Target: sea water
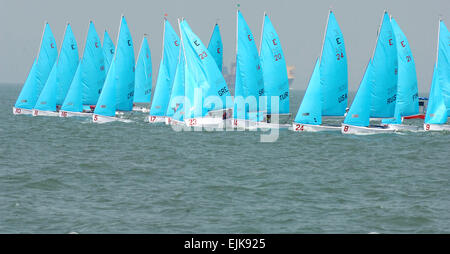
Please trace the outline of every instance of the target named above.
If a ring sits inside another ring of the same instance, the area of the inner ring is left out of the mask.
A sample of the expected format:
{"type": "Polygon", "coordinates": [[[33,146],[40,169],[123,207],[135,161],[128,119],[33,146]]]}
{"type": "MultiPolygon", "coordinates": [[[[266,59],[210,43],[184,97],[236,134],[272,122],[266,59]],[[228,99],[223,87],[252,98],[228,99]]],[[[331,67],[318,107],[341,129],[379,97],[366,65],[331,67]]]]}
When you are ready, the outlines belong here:
{"type": "MultiPolygon", "coordinates": [[[[12,108],[22,85],[0,85],[0,233],[261,233],[450,233],[450,132],[428,133],[424,132],[359,136],[336,133],[295,133],[291,131],[280,131],[277,141],[272,143],[260,143],[261,132],[175,132],[171,127],[146,123],[144,113],[133,113],[131,123],[92,124],[91,119],[48,117],[13,116],[12,108]]],[[[291,111],[294,117],[304,93],[291,90],[291,111]]],[[[423,120],[410,120],[412,124],[422,127],[423,120]]]]}

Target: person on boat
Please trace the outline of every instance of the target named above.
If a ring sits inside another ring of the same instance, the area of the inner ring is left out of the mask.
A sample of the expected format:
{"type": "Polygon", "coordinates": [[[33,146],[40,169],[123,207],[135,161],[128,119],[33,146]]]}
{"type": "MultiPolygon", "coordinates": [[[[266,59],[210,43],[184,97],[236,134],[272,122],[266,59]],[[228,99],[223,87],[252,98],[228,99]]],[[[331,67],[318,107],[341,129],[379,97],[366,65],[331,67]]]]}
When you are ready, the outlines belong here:
{"type": "Polygon", "coordinates": [[[267,123],[271,123],[271,116],[269,113],[266,117],[266,121],[267,123]]]}
{"type": "Polygon", "coordinates": [[[348,113],[349,109],[349,107],[347,107],[345,111],[344,117],[346,117],[348,113]]]}

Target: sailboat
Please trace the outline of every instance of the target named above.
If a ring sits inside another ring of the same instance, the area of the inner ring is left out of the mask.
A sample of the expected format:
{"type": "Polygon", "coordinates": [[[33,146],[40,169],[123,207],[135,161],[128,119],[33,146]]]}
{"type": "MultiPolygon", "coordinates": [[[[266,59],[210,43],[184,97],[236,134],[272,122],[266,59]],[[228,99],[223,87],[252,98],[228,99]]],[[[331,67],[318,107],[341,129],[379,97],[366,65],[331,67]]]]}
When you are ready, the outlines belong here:
{"type": "Polygon", "coordinates": [[[184,106],[185,110],[184,121],[187,126],[200,127],[223,128],[226,124],[226,116],[227,112],[226,105],[226,99],[230,94],[227,84],[214,59],[212,58],[210,53],[197,35],[193,33],[186,20],[182,20],[179,25],[180,27],[182,44],[185,58],[185,101],[184,106]]]}
{"type": "Polygon", "coordinates": [[[144,105],[149,105],[151,100],[152,78],[152,71],[151,52],[148,43],[147,39],[144,35],[141,45],[135,70],[135,88],[133,106],[133,110],[138,111],[145,112],[149,112],[149,108],[144,105]]]}
{"type": "Polygon", "coordinates": [[[125,17],[122,15],[117,41],[117,47],[101,93],[94,111],[92,118],[94,123],[103,123],[115,121],[128,121],[116,117],[116,111],[132,111],[133,103],[135,80],[135,59],[134,55],[133,42],[125,17]]]}
{"type": "Polygon", "coordinates": [[[70,24],[67,24],[60,51],[59,56],[51,71],[46,83],[33,109],[33,116],[59,116],[58,112],[66,96],[75,73],[78,65],[79,59],[78,49],[76,40],[71,28],[70,24]]]}
{"type": "Polygon", "coordinates": [[[175,74],[178,61],[179,53],[180,40],[177,34],[166,18],[164,18],[163,44],[162,57],[160,64],[156,85],[150,110],[148,120],[151,123],[165,123],[165,116],[171,93],[173,81],[175,74]]]}
{"type": "Polygon", "coordinates": [[[258,122],[258,127],[263,128],[289,128],[289,124],[283,125],[271,122],[273,116],[280,117],[278,116],[285,115],[290,116],[289,101],[289,86],[287,69],[284,55],[279,37],[266,12],[264,14],[264,18],[263,25],[260,48],[260,60],[264,83],[264,95],[266,98],[267,112],[264,121],[258,122]],[[272,105],[272,100],[278,104],[278,106],[272,105]]]}
{"type": "Polygon", "coordinates": [[[55,39],[48,23],[46,21],[42,37],[39,51],[26,80],[23,87],[13,108],[13,114],[32,114],[32,110],[48,78],[58,55],[58,53],[55,39]]]}
{"type": "Polygon", "coordinates": [[[105,66],[107,64],[101,44],[100,38],[97,33],[93,22],[90,20],[82,58],[81,60],[80,60],[66,97],[59,112],[59,117],[91,117],[95,104],[96,106],[100,94],[102,90],[106,75],[105,66]]]}
{"type": "Polygon", "coordinates": [[[222,73],[223,57],[223,45],[219,28],[219,25],[216,23],[213,30],[209,43],[208,48],[208,50],[216,62],[217,66],[222,73]]]}
{"type": "Polygon", "coordinates": [[[307,89],[294,121],[293,126],[293,131],[310,131],[314,132],[321,131],[339,131],[341,127],[322,123],[323,117],[340,117],[344,116],[347,105],[348,82],[347,65],[347,57],[343,35],[334,14],[330,9],[324,36],[321,55],[317,61],[307,89]]]}
{"type": "Polygon", "coordinates": [[[450,131],[450,125],[445,123],[447,123],[450,110],[450,34],[442,19],[440,20],[439,25],[437,53],[437,57],[434,69],[432,82],[430,90],[429,101],[424,123],[424,131],[450,131]]]}
{"type": "Polygon", "coordinates": [[[385,11],[379,30],[376,46],[372,57],[367,67],[362,81],[348,113],[345,118],[340,131],[345,134],[370,134],[394,132],[396,130],[379,125],[370,125],[370,118],[390,118],[394,116],[395,104],[397,89],[397,74],[398,70],[397,53],[395,38],[388,13],[385,11]]]}
{"type": "Polygon", "coordinates": [[[184,106],[185,96],[184,98],[185,92],[185,58],[183,48],[181,44],[180,51],[179,60],[177,66],[170,98],[166,114],[166,124],[171,125],[185,125],[184,120],[184,106]]]}
{"type": "Polygon", "coordinates": [[[235,92],[233,115],[233,126],[246,129],[256,127],[258,122],[262,120],[263,114],[260,112],[259,97],[264,95],[264,84],[262,71],[258,51],[252,33],[240,11],[238,9],[237,14],[237,36],[236,69],[235,92]]]}
{"type": "Polygon", "coordinates": [[[115,47],[113,42],[108,33],[106,29],[105,28],[103,40],[103,44],[102,46],[104,54],[105,70],[105,74],[107,74],[113,58],[114,54],[115,47]]]}
{"type": "Polygon", "coordinates": [[[416,71],[414,59],[407,39],[394,18],[391,17],[391,24],[395,35],[397,51],[398,65],[398,71],[397,94],[395,107],[394,118],[383,119],[382,124],[392,129],[399,131],[411,131],[418,130],[418,127],[413,125],[408,125],[402,124],[405,116],[411,118],[419,115],[419,108],[418,89],[416,71]]]}

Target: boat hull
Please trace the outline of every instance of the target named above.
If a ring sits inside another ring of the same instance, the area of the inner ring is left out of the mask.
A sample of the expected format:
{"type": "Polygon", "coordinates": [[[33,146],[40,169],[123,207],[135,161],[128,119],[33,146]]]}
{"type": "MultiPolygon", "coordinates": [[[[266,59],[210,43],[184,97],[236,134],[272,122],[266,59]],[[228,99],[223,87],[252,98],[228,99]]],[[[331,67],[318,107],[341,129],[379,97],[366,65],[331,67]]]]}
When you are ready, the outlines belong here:
{"type": "Polygon", "coordinates": [[[388,125],[383,125],[385,126],[389,129],[392,129],[396,131],[418,131],[420,127],[412,125],[398,124],[386,124],[388,125]]]}
{"type": "Polygon", "coordinates": [[[423,127],[425,131],[450,131],[450,125],[440,124],[428,124],[424,123],[424,127],[423,127]]]}
{"type": "Polygon", "coordinates": [[[203,117],[186,119],[184,122],[186,126],[193,127],[213,128],[218,129],[222,129],[226,127],[227,126],[231,125],[231,119],[224,119],[220,117],[210,117],[206,116],[208,117],[203,117]]]}
{"type": "Polygon", "coordinates": [[[141,112],[145,113],[149,113],[150,111],[150,109],[145,107],[134,106],[132,110],[133,111],[141,112]]]}
{"type": "Polygon", "coordinates": [[[13,114],[16,115],[32,115],[32,110],[28,109],[19,108],[13,107],[13,114]]]}
{"type": "Polygon", "coordinates": [[[229,119],[233,122],[232,123],[233,128],[242,129],[256,130],[258,127],[258,123],[254,121],[245,120],[241,119],[229,119]]]}
{"type": "MultiPolygon", "coordinates": [[[[278,124],[262,122],[257,122],[256,127],[257,128],[265,130],[266,129],[288,129],[292,126],[289,124],[278,124]]],[[[253,128],[255,128],[254,126],[253,128]]]]}
{"type": "Polygon", "coordinates": [[[342,124],[341,129],[341,133],[344,134],[366,135],[376,134],[391,133],[395,132],[395,130],[381,127],[368,127],[356,126],[344,124],[342,124]]]}
{"type": "Polygon", "coordinates": [[[147,121],[150,123],[165,123],[166,121],[166,117],[164,116],[154,116],[150,115],[149,117],[148,115],[147,121]]]}
{"type": "Polygon", "coordinates": [[[32,115],[35,116],[55,116],[55,117],[59,116],[59,113],[55,111],[45,111],[34,109],[32,111],[32,115]]]}
{"type": "Polygon", "coordinates": [[[172,118],[167,117],[166,120],[166,125],[182,126],[185,126],[185,122],[172,119],[172,118]]]}
{"type": "Polygon", "coordinates": [[[332,131],[340,131],[341,129],[341,127],[340,126],[336,126],[318,125],[313,125],[305,124],[293,123],[292,126],[292,130],[295,132],[313,132],[332,131]]]}
{"type": "Polygon", "coordinates": [[[64,111],[60,111],[59,114],[60,117],[92,117],[92,114],[94,113],[88,113],[76,112],[64,111]]]}
{"type": "Polygon", "coordinates": [[[130,120],[118,118],[119,117],[102,116],[103,115],[92,114],[92,119],[94,123],[106,123],[119,121],[120,122],[131,122],[130,120]]]}

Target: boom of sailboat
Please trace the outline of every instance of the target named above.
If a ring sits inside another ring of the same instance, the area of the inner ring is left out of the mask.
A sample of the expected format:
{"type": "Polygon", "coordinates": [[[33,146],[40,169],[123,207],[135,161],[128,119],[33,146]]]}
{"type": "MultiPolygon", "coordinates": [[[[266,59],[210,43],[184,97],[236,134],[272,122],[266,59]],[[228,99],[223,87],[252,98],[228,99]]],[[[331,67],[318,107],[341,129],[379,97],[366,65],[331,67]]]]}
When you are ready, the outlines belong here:
{"type": "Polygon", "coordinates": [[[307,88],[295,117],[291,119],[288,74],[282,42],[268,14],[264,12],[259,48],[242,12],[236,11],[236,70],[233,97],[223,74],[223,55],[227,50],[222,41],[219,23],[215,22],[208,44],[203,43],[185,18],[178,19],[177,26],[172,26],[166,16],[162,20],[163,31],[162,52],[154,90],[152,87],[152,57],[147,34],[143,34],[136,58],[133,39],[125,17],[121,16],[117,39],[115,45],[105,29],[102,43],[93,22],[89,22],[87,35],[84,41],[84,49],[80,58],[77,44],[71,25],[67,24],[59,50],[49,24],[45,23],[39,49],[13,109],[15,115],[74,117],[90,117],[93,123],[130,122],[129,115],[140,114],[149,125],[178,125],[186,128],[239,129],[243,130],[288,129],[298,133],[309,132],[336,131],[341,133],[362,135],[403,131],[450,131],[448,120],[450,109],[450,34],[443,20],[439,18],[436,58],[426,114],[420,114],[416,69],[413,54],[407,38],[394,18],[385,11],[382,16],[373,52],[364,71],[360,85],[352,104],[348,106],[348,83],[347,56],[344,37],[334,13],[330,9],[325,27],[321,51],[313,67],[307,88]],[[423,129],[415,125],[409,119],[424,119],[423,129]]]}

